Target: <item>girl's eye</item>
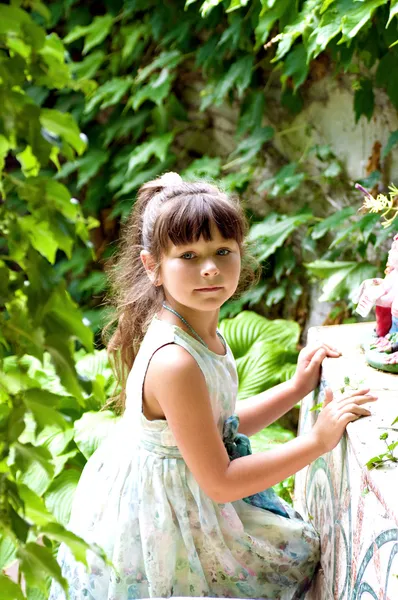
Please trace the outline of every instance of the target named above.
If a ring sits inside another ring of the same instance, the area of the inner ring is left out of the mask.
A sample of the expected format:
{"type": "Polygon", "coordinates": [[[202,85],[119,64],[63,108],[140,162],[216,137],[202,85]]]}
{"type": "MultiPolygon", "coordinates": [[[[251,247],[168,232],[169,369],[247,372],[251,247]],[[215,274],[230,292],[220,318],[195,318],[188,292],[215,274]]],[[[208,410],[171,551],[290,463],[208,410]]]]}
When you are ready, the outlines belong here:
{"type": "Polygon", "coordinates": [[[230,252],[230,250],[229,250],[225,248],[223,249],[219,249],[218,252],[224,253],[220,255],[225,256],[229,254],[230,252]]]}
{"type": "Polygon", "coordinates": [[[180,258],[186,259],[190,259],[192,257],[193,253],[191,252],[187,252],[183,254],[180,258]]]}

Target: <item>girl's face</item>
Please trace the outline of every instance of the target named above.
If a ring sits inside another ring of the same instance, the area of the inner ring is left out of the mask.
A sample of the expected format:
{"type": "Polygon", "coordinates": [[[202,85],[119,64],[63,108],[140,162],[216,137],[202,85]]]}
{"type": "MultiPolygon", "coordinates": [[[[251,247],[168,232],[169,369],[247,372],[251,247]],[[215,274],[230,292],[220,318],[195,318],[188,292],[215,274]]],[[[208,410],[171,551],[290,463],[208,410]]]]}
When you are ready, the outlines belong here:
{"type": "Polygon", "coordinates": [[[206,242],[201,235],[198,241],[182,246],[176,246],[170,242],[167,253],[162,257],[159,275],[159,281],[163,286],[166,296],[172,298],[182,305],[197,310],[215,310],[219,308],[235,293],[239,281],[241,266],[241,257],[239,245],[234,239],[227,240],[222,237],[216,226],[212,225],[211,229],[212,239],[206,242]]]}

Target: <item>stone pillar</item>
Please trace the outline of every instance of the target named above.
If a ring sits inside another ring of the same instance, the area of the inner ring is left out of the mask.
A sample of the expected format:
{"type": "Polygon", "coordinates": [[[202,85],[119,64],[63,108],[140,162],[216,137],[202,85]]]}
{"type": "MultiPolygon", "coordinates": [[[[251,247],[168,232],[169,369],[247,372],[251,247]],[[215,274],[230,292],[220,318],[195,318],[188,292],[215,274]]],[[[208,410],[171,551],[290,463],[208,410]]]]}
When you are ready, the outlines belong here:
{"type": "Polygon", "coordinates": [[[388,443],[398,441],[398,424],[391,424],[398,415],[398,375],[381,372],[366,365],[360,343],[376,327],[372,323],[310,328],[308,337],[310,343],[325,342],[338,348],[344,354],[338,359],[324,359],[320,388],[303,400],[300,413],[299,436],[312,429],[319,413],[310,409],[322,401],[322,390],[329,385],[337,397],[343,388],[349,393],[350,387],[369,387],[380,399],[367,405],[373,415],[349,424],[342,440],[333,451],[321,457],[296,475],[295,491],[296,507],[303,517],[312,521],[321,538],[321,570],[305,600],[398,600],[398,463],[387,462],[382,468],[369,470],[366,465],[371,458],[386,452],[386,443],[379,439],[382,433],[389,432],[388,443]]]}

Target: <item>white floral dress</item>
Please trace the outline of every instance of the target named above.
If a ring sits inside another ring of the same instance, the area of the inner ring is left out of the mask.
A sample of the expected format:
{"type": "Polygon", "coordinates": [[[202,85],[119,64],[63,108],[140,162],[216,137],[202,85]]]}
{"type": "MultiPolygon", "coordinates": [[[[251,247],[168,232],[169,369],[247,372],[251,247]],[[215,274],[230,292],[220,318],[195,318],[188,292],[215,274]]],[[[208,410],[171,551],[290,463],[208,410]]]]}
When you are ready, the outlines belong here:
{"type": "MultiPolygon", "coordinates": [[[[75,494],[69,528],[89,542],[103,547],[114,568],[107,566],[95,554],[88,553],[90,568],[88,572],[82,563],[76,562],[66,546],[62,544],[57,558],[68,581],[71,600],[128,600],[142,598],[180,596],[184,597],[259,598],[290,600],[302,598],[319,561],[319,539],[312,526],[302,521],[298,514],[284,502],[289,518],[252,506],[242,500],[218,505],[202,491],[183,459],[167,422],[163,420],[148,421],[142,413],[142,392],[145,375],[152,356],[160,347],[172,343],[181,345],[194,357],[205,378],[209,391],[214,417],[221,435],[225,420],[234,414],[238,383],[235,362],[229,346],[224,356],[216,354],[180,328],[155,317],[149,327],[127,381],[126,411],[113,432],[88,461],[75,494]]],[[[49,600],[59,600],[65,596],[59,585],[53,583],[49,600]]]]}

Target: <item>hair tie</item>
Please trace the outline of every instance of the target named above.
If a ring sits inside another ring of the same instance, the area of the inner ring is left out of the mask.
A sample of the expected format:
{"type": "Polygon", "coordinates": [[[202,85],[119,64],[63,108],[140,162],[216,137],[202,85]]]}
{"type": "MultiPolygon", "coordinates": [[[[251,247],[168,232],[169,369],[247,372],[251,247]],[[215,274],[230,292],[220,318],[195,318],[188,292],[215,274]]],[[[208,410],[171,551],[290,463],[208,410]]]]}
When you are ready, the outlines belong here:
{"type": "Polygon", "coordinates": [[[178,173],[172,172],[168,172],[163,175],[162,175],[158,181],[162,186],[166,187],[171,186],[179,185],[184,182],[183,181],[181,177],[178,173]]]}
{"type": "MultiPolygon", "coordinates": [[[[154,227],[160,208],[167,196],[165,196],[164,191],[160,191],[152,196],[145,209],[142,222],[142,243],[145,249],[149,250],[150,245],[151,233],[154,227]]],[[[174,172],[168,172],[154,182],[158,188],[161,187],[165,189],[176,186],[178,186],[184,183],[180,175],[174,172]]]]}

